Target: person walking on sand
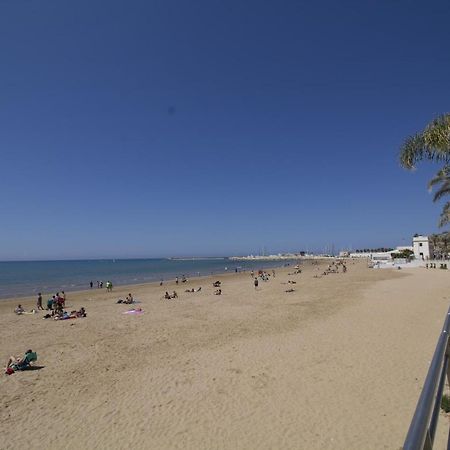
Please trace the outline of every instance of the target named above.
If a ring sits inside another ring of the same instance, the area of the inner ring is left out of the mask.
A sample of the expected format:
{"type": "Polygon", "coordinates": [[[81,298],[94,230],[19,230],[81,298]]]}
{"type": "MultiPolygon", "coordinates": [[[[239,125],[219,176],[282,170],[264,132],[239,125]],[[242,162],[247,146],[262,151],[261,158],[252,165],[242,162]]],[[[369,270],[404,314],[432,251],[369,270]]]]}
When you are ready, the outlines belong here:
{"type": "Polygon", "coordinates": [[[255,276],[254,281],[254,285],[256,290],[258,287],[258,283],[259,285],[258,280],[255,276]]]}
{"type": "Polygon", "coordinates": [[[38,310],[44,310],[43,306],[42,305],[42,297],[41,293],[38,293],[37,306],[38,310]]]}

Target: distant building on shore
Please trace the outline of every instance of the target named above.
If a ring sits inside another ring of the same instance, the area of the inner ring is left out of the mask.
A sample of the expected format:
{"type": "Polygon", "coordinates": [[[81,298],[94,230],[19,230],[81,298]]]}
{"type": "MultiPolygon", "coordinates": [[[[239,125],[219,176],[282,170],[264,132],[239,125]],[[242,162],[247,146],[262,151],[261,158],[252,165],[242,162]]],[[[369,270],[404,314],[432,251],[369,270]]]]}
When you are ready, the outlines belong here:
{"type": "Polygon", "coordinates": [[[385,251],[375,250],[365,250],[354,252],[349,253],[347,257],[354,258],[367,258],[373,261],[387,262],[393,260],[392,255],[399,254],[403,254],[406,250],[413,251],[413,246],[398,246],[394,249],[385,249],[385,251]]]}
{"type": "Polygon", "coordinates": [[[432,259],[434,255],[434,251],[432,243],[429,240],[428,236],[417,235],[413,237],[413,249],[415,258],[419,260],[427,260],[432,259]]]}
{"type": "Polygon", "coordinates": [[[307,254],[304,252],[300,252],[298,253],[289,253],[269,255],[259,255],[237,256],[233,256],[228,258],[231,260],[244,260],[242,261],[249,260],[296,260],[302,258],[307,258],[313,256],[307,254]]]}

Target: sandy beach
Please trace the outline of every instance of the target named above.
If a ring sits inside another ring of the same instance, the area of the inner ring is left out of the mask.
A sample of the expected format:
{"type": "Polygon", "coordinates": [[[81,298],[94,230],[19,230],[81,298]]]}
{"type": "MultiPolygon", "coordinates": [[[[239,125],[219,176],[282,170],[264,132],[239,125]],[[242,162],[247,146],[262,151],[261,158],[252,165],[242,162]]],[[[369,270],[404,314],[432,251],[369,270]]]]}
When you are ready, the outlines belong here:
{"type": "MultiPolygon", "coordinates": [[[[86,307],[88,317],[64,321],[42,320],[43,314],[16,316],[13,311],[18,299],[0,301],[0,355],[6,361],[9,355],[21,355],[28,347],[37,352],[40,370],[19,372],[10,376],[2,375],[0,385],[1,448],[95,449],[398,449],[403,443],[449,304],[449,271],[423,269],[389,270],[369,270],[365,261],[348,261],[348,272],[315,278],[327,265],[304,264],[302,274],[288,275],[292,268],[278,269],[275,276],[255,289],[249,273],[230,274],[187,281],[186,285],[156,284],[122,287],[110,293],[100,289],[68,294],[68,310],[86,307]],[[123,314],[131,305],[116,304],[117,298],[123,298],[131,291],[144,314],[136,316],[123,314]],[[221,279],[223,295],[215,297],[212,282],[221,279]],[[179,299],[163,300],[164,291],[178,291],[179,299]],[[184,293],[185,289],[200,287],[202,292],[184,293]]],[[[435,448],[443,448],[447,439],[448,419],[441,414],[435,448]]],[[[27,310],[35,307],[35,298],[19,300],[27,310]]]]}

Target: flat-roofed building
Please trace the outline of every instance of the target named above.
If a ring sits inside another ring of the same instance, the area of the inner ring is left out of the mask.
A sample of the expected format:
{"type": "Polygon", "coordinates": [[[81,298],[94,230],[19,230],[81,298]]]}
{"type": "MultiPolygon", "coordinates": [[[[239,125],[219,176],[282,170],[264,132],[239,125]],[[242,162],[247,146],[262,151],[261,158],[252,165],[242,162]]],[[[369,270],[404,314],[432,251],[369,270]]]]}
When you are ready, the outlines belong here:
{"type": "Polygon", "coordinates": [[[413,237],[413,249],[415,258],[421,260],[426,260],[433,259],[434,250],[433,246],[429,240],[428,236],[417,235],[413,237]]]}

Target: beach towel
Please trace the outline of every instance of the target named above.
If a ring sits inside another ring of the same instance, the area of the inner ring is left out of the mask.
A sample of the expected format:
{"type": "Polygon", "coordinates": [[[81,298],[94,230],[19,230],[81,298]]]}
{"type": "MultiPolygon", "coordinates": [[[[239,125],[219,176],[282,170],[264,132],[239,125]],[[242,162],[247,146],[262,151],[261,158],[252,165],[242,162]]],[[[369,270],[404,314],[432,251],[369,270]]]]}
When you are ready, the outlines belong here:
{"type": "Polygon", "coordinates": [[[122,313],[123,314],[136,315],[140,315],[144,313],[145,312],[141,309],[131,309],[133,310],[129,310],[122,313]]]}

